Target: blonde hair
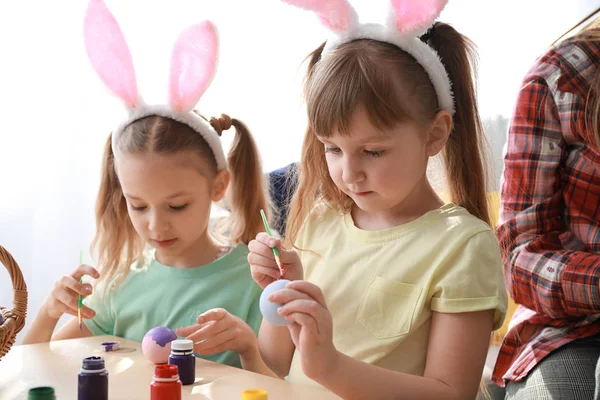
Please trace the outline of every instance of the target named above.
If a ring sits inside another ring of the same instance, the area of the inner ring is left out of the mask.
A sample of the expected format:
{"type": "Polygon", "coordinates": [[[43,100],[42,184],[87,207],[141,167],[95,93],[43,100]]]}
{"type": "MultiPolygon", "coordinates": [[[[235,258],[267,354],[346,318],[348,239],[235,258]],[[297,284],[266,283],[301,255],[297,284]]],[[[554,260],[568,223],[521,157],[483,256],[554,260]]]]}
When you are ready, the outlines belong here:
{"type": "MultiPolygon", "coordinates": [[[[329,138],[337,128],[341,134],[348,134],[351,117],[357,106],[362,106],[373,124],[380,128],[389,128],[400,122],[409,120],[424,123],[431,121],[440,110],[436,93],[428,75],[412,56],[396,46],[382,42],[364,39],[346,43],[321,60],[322,45],[309,56],[308,70],[305,82],[305,94],[309,124],[304,139],[300,167],[299,186],[293,198],[286,233],[286,243],[293,246],[302,225],[316,201],[322,201],[344,212],[349,212],[353,203],[349,197],[336,187],[329,174],[322,145],[316,138],[316,134],[329,138]]],[[[474,45],[449,25],[437,22],[428,39],[428,44],[437,51],[448,73],[453,86],[456,112],[453,118],[454,126],[443,153],[451,200],[485,222],[491,224],[486,195],[486,175],[483,149],[485,141],[477,107],[474,83],[474,45]]]]}
{"type": "MultiPolygon", "coordinates": [[[[600,130],[599,126],[600,122],[600,67],[591,83],[590,88],[587,94],[585,104],[585,111],[584,111],[586,118],[585,122],[586,126],[592,133],[597,145],[600,146],[600,130]]],[[[600,43],[600,15],[582,29],[578,34],[573,37],[573,41],[590,41],[600,43]]]]}
{"type": "MultiPolygon", "coordinates": [[[[145,244],[135,230],[129,217],[126,203],[115,168],[115,156],[111,145],[112,135],[106,141],[103,160],[101,182],[96,203],[96,234],[91,246],[91,250],[97,264],[101,269],[102,282],[107,284],[125,277],[132,263],[142,256],[145,244]]],[[[229,170],[231,175],[229,205],[231,214],[227,221],[228,241],[233,245],[240,243],[247,243],[263,229],[259,212],[261,208],[267,210],[268,197],[264,189],[261,162],[256,144],[247,126],[240,121],[224,115],[220,118],[211,118],[210,123],[219,134],[230,127],[235,127],[236,134],[228,155],[229,170]]],[[[150,116],[131,123],[120,136],[117,145],[118,153],[131,154],[147,153],[160,154],[174,154],[185,151],[195,152],[199,157],[207,161],[209,171],[202,171],[209,176],[214,177],[218,171],[215,158],[207,142],[198,133],[188,126],[172,119],[159,116],[150,116]]]]}

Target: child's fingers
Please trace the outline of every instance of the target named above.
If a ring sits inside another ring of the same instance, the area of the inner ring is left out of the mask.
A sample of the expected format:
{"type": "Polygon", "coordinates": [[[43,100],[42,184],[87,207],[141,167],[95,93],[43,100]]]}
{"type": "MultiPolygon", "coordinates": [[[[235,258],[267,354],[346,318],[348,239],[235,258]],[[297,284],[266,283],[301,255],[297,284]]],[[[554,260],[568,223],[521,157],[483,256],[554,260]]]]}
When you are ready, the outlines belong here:
{"type": "Polygon", "coordinates": [[[208,322],[213,321],[217,322],[229,316],[231,314],[223,308],[216,308],[207,311],[197,317],[197,324],[204,324],[208,322]]]}
{"type": "Polygon", "coordinates": [[[293,321],[291,321],[292,323],[288,325],[288,329],[290,333],[292,340],[294,344],[297,348],[300,346],[298,339],[302,328],[302,326],[297,323],[293,321]]]}
{"type": "Polygon", "coordinates": [[[299,291],[292,289],[290,289],[286,288],[278,290],[272,293],[268,296],[268,300],[272,302],[281,303],[287,303],[296,300],[302,299],[307,300],[312,300],[314,301],[311,297],[306,294],[299,291]]]}
{"type": "Polygon", "coordinates": [[[286,288],[295,290],[305,294],[312,298],[316,301],[322,306],[326,308],[326,302],[323,294],[320,288],[313,284],[306,281],[300,280],[296,280],[286,284],[286,288]]]}
{"type": "Polygon", "coordinates": [[[60,282],[63,287],[69,289],[77,294],[81,294],[83,296],[87,296],[92,293],[92,286],[89,284],[82,284],[77,280],[71,276],[66,275],[61,278],[60,282]]]}
{"type": "MultiPolygon", "coordinates": [[[[53,306],[54,311],[63,314],[67,314],[78,318],[78,312],[77,308],[73,308],[64,303],[60,301],[56,300],[55,304],[53,306]]],[[[82,317],[86,319],[92,319],[95,315],[94,311],[84,306],[82,309],[82,317]]]]}
{"type": "MultiPolygon", "coordinates": [[[[85,319],[93,319],[96,315],[95,311],[88,307],[84,305],[82,305],[81,312],[82,318],[85,319]]],[[[74,314],[78,316],[78,305],[77,305],[74,310],[74,314]]]]}
{"type": "Polygon", "coordinates": [[[264,232],[259,232],[257,236],[256,237],[256,241],[260,242],[266,246],[270,249],[280,246],[281,242],[280,240],[271,236],[264,232]]]}
{"type": "Polygon", "coordinates": [[[221,353],[228,350],[231,350],[232,346],[234,346],[234,338],[231,339],[218,345],[208,348],[204,349],[194,350],[199,354],[214,354],[221,353]]]}
{"type": "Polygon", "coordinates": [[[282,306],[277,309],[278,313],[284,317],[294,313],[300,313],[305,314],[317,320],[321,320],[323,308],[320,304],[313,300],[301,299],[297,299],[289,302],[282,306]]]}
{"type": "Polygon", "coordinates": [[[248,247],[250,252],[253,253],[259,254],[270,259],[274,259],[273,252],[273,248],[278,248],[278,250],[282,251],[281,246],[281,241],[278,239],[272,237],[261,231],[257,236],[255,240],[250,241],[248,247]]]}
{"type": "Polygon", "coordinates": [[[74,310],[78,310],[78,298],[76,294],[72,291],[68,289],[64,290],[56,290],[54,294],[55,299],[69,308],[74,310]]]}
{"type": "Polygon", "coordinates": [[[255,254],[260,255],[268,259],[274,260],[274,257],[272,249],[267,246],[263,243],[256,240],[253,240],[249,242],[248,246],[249,254],[255,254]]]}
{"type": "Polygon", "coordinates": [[[92,285],[88,283],[83,284],[84,287],[83,290],[86,293],[81,293],[83,297],[84,298],[90,295],[93,291],[92,285]]]}
{"type": "MultiPolygon", "coordinates": [[[[83,305],[81,313],[83,319],[93,319],[96,315],[95,311],[83,305]]],[[[75,310],[69,309],[71,311],[68,313],[77,317],[78,315],[78,311],[76,308],[75,310]]]]}
{"type": "Polygon", "coordinates": [[[272,252],[270,252],[268,256],[263,256],[262,254],[250,252],[247,257],[249,265],[257,265],[270,266],[276,268],[277,268],[277,266],[275,258],[272,252]]]}
{"type": "Polygon", "coordinates": [[[194,351],[198,353],[199,354],[207,355],[220,353],[224,351],[230,350],[233,345],[234,340],[233,338],[225,342],[220,344],[216,346],[209,348],[196,350],[194,351]]]}
{"type": "MultiPolygon", "coordinates": [[[[224,351],[231,350],[231,349],[234,344],[234,338],[232,338],[227,341],[209,348],[201,348],[195,349],[196,353],[205,355],[214,354],[220,353],[224,351]]],[[[202,345],[204,342],[200,343],[198,346],[202,345]]]]}
{"type": "Polygon", "coordinates": [[[92,319],[94,318],[96,314],[95,311],[90,308],[86,306],[83,306],[82,309],[82,317],[86,319],[92,319]]]}
{"type": "Polygon", "coordinates": [[[62,314],[67,314],[76,317],[78,317],[78,313],[77,310],[73,310],[73,309],[67,306],[63,303],[61,303],[57,306],[56,307],[58,312],[59,312],[62,314]]]}
{"type": "Polygon", "coordinates": [[[298,312],[294,312],[284,316],[284,319],[290,321],[299,325],[303,328],[316,335],[319,333],[318,325],[313,317],[304,313],[298,312]]]}
{"type": "Polygon", "coordinates": [[[186,327],[178,328],[176,332],[178,336],[183,336],[192,341],[200,341],[228,329],[234,325],[234,320],[226,317],[232,316],[226,310],[219,308],[208,311],[198,316],[196,324],[186,327]]]}
{"type": "Polygon", "coordinates": [[[268,258],[268,254],[270,250],[268,246],[267,246],[263,243],[255,239],[251,240],[248,244],[248,249],[250,253],[260,254],[268,258]]]}
{"type": "MultiPolygon", "coordinates": [[[[76,293],[69,289],[64,289],[55,291],[53,295],[55,300],[58,305],[59,311],[78,316],[78,297],[76,293]]],[[[82,317],[89,319],[93,318],[95,315],[95,311],[86,306],[82,306],[82,317]]]]}
{"type": "Polygon", "coordinates": [[[204,326],[198,330],[185,337],[189,340],[191,340],[195,343],[205,340],[212,337],[216,336],[224,331],[229,330],[229,326],[217,322],[213,322],[204,326]]]}
{"type": "Polygon", "coordinates": [[[177,328],[176,333],[177,335],[182,337],[186,337],[208,325],[213,324],[214,324],[214,321],[208,321],[210,322],[202,323],[197,323],[189,326],[177,328]]]}
{"type": "Polygon", "coordinates": [[[264,289],[265,288],[270,284],[276,280],[276,278],[262,274],[257,274],[253,272],[251,273],[252,277],[259,286],[264,289]]]}
{"type": "Polygon", "coordinates": [[[232,330],[226,330],[210,337],[205,340],[195,344],[193,350],[201,354],[211,354],[231,349],[229,346],[233,345],[233,341],[235,338],[235,332],[232,330]]]}
{"type": "Polygon", "coordinates": [[[275,280],[279,278],[280,274],[279,270],[276,265],[273,267],[269,267],[261,265],[250,264],[251,271],[252,275],[265,275],[271,277],[275,280]]]}
{"type": "Polygon", "coordinates": [[[71,275],[75,280],[79,281],[79,279],[85,275],[91,276],[92,278],[97,279],[101,276],[100,275],[98,271],[94,268],[88,265],[79,265],[73,272],[71,275]]]}
{"type": "Polygon", "coordinates": [[[190,326],[177,328],[176,330],[176,334],[181,337],[186,337],[186,338],[193,333],[201,329],[202,325],[198,324],[195,324],[190,326]]]}

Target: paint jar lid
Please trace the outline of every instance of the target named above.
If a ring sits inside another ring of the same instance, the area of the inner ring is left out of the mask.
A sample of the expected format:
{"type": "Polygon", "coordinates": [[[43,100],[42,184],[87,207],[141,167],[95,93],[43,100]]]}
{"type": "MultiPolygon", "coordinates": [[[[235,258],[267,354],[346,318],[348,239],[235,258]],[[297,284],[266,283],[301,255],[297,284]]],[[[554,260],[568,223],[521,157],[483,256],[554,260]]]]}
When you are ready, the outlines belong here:
{"type": "Polygon", "coordinates": [[[36,387],[29,390],[28,395],[28,400],[56,400],[55,393],[53,387],[36,387]]]}
{"type": "Polygon", "coordinates": [[[114,351],[118,350],[120,347],[120,342],[118,341],[112,341],[108,342],[103,342],[101,345],[104,349],[105,352],[114,351]]]}
{"type": "Polygon", "coordinates": [[[267,400],[267,394],[266,390],[258,389],[248,389],[248,390],[243,391],[241,399],[244,400],[267,400]]]}
{"type": "Polygon", "coordinates": [[[154,376],[155,380],[162,381],[176,381],[179,379],[178,370],[178,366],[170,364],[163,364],[155,366],[154,376]]]}
{"type": "Polygon", "coordinates": [[[91,356],[93,357],[88,357],[83,359],[82,365],[82,369],[89,371],[100,370],[104,370],[105,368],[105,361],[103,357],[95,356],[91,356]]]}
{"type": "Polygon", "coordinates": [[[171,348],[172,350],[181,351],[192,351],[193,349],[193,341],[184,339],[182,340],[173,340],[171,343],[171,348]]]}

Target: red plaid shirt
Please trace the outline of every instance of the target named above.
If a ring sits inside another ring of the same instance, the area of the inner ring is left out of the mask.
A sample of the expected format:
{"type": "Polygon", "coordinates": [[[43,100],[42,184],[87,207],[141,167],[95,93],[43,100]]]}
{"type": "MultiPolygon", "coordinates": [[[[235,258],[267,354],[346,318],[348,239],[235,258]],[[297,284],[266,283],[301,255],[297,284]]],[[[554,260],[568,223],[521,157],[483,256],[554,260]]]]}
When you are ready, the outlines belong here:
{"type": "Polygon", "coordinates": [[[512,319],[495,367],[493,380],[502,386],[505,380],[520,381],[549,353],[574,340],[597,334],[600,329],[600,153],[591,130],[585,127],[585,103],[592,83],[600,69],[600,43],[577,41],[571,39],[561,43],[539,58],[524,80],[509,131],[502,184],[500,222],[497,232],[502,249],[505,268],[505,283],[512,297],[519,306],[512,319]]]}

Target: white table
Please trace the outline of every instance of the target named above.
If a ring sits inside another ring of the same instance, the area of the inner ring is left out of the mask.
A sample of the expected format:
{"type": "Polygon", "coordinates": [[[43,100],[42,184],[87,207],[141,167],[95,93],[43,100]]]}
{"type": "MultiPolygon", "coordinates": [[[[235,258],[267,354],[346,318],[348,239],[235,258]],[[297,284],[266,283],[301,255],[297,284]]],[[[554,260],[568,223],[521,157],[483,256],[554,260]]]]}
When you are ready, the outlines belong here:
{"type": "MultiPolygon", "coordinates": [[[[150,400],[150,385],[155,367],[142,353],[140,343],[110,336],[96,336],[88,338],[59,341],[43,344],[14,346],[0,361],[0,399],[26,399],[28,390],[37,386],[54,386],[57,400],[77,400],[77,381],[82,359],[91,356],[104,356],[109,374],[109,400],[150,400]],[[114,352],[104,352],[101,342],[120,340],[121,350],[114,352]]],[[[275,399],[292,400],[327,400],[340,399],[336,395],[319,388],[288,382],[200,359],[196,361],[196,382],[192,385],[183,386],[182,399],[240,399],[244,389],[263,389],[267,391],[269,400],[275,399]]]]}

